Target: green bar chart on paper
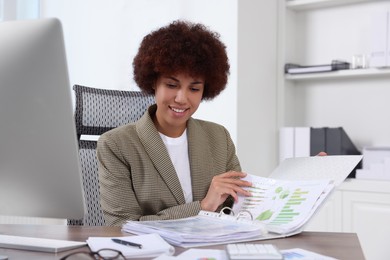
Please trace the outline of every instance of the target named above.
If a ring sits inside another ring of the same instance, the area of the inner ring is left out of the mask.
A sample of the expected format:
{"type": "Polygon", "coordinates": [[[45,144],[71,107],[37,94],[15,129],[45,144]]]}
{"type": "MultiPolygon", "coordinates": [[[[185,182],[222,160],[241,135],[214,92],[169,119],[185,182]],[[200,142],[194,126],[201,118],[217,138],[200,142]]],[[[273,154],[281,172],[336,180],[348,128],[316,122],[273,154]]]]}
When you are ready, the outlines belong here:
{"type": "Polygon", "coordinates": [[[269,225],[282,228],[294,226],[304,222],[312,212],[313,206],[327,185],[326,181],[287,181],[256,177],[256,179],[251,179],[252,185],[253,186],[246,189],[251,192],[252,196],[240,199],[233,209],[237,211],[244,210],[250,212],[253,218],[269,225]]]}
{"type": "Polygon", "coordinates": [[[300,205],[306,200],[305,195],[306,197],[309,192],[307,191],[303,191],[299,188],[294,191],[278,214],[270,223],[271,224],[284,224],[289,223],[295,219],[300,214],[297,209],[299,205],[300,205]]]}
{"type": "Polygon", "coordinates": [[[265,189],[261,187],[251,187],[248,189],[252,194],[252,196],[247,198],[243,203],[241,210],[248,210],[255,209],[260,204],[264,202],[266,198],[266,189],[265,189]]]}

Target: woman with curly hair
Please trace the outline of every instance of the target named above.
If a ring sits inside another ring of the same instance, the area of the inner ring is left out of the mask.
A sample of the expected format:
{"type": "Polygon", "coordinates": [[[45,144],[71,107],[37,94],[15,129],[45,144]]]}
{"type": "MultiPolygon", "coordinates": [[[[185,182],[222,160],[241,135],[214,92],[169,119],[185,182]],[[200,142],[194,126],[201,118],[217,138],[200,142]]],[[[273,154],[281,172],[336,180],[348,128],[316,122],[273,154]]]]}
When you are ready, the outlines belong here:
{"type": "Polygon", "coordinates": [[[142,91],[154,95],[156,104],[150,106],[141,119],[135,123],[119,127],[103,134],[98,141],[99,179],[100,183],[101,203],[107,225],[121,225],[130,220],[159,220],[183,218],[196,215],[202,210],[217,211],[226,206],[231,206],[239,194],[247,196],[251,194],[242,187],[251,186],[249,182],[241,180],[246,174],[242,172],[231,137],[224,127],[215,123],[192,118],[202,100],[213,100],[226,86],[229,73],[229,64],[225,46],[219,39],[219,34],[211,31],[203,25],[182,21],[175,21],[145,36],[133,61],[134,79],[142,91]]]}

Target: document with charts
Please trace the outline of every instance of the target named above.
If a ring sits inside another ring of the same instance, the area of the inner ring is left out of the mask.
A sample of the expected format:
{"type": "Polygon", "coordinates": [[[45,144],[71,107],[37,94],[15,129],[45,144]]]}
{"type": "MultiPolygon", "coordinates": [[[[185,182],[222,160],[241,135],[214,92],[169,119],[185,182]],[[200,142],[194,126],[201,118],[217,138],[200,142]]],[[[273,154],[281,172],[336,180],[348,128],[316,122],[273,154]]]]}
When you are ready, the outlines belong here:
{"type": "Polygon", "coordinates": [[[184,247],[190,247],[268,239],[290,236],[301,232],[303,228],[323,204],[326,198],[330,195],[333,188],[343,181],[356,166],[363,156],[318,156],[314,157],[308,157],[285,159],[273,172],[270,179],[249,174],[244,178],[252,183],[252,187],[245,188],[251,192],[251,197],[239,196],[238,202],[233,205],[230,215],[216,212],[201,211],[197,216],[174,220],[150,221],[129,221],[122,227],[123,231],[136,234],[157,233],[173,245],[184,247]]]}
{"type": "Polygon", "coordinates": [[[270,178],[265,178],[252,175],[248,175],[245,179],[252,182],[252,186],[247,189],[252,193],[252,197],[239,196],[239,201],[233,207],[233,212],[249,212],[254,220],[260,221],[267,226],[267,231],[283,235],[289,235],[301,232],[303,228],[324,203],[324,199],[328,198],[334,187],[342,183],[362,159],[361,155],[340,155],[336,156],[325,156],[303,157],[290,158],[285,160],[271,173],[270,178]]]}
{"type": "Polygon", "coordinates": [[[234,204],[233,208],[233,212],[241,212],[245,211],[249,212],[253,219],[261,222],[266,225],[268,231],[280,234],[287,234],[299,230],[310,218],[332,190],[334,185],[332,180],[300,181],[280,180],[260,177],[252,175],[248,175],[245,179],[252,182],[252,187],[246,188],[252,193],[252,197],[246,197],[240,196],[238,203],[234,204]]]}

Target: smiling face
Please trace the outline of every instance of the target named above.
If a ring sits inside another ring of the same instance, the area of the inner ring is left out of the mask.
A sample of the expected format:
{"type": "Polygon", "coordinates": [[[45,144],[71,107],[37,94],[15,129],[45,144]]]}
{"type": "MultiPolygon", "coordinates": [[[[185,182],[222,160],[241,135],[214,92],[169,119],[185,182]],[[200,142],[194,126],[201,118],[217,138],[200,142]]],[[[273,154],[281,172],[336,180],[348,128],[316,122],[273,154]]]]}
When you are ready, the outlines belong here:
{"type": "Polygon", "coordinates": [[[190,76],[187,74],[180,73],[173,75],[163,75],[158,78],[155,88],[155,98],[157,106],[156,117],[154,118],[154,122],[158,131],[167,136],[172,137],[179,137],[184,132],[188,120],[197,110],[202,99],[204,88],[204,79],[190,76]]]}

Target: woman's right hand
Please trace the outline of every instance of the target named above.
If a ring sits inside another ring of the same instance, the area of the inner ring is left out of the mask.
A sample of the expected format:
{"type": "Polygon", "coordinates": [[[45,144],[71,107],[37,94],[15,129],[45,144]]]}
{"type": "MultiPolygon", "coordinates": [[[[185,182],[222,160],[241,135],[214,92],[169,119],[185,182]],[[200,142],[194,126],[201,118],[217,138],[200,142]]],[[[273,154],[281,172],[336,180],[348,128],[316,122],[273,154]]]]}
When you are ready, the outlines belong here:
{"type": "Polygon", "coordinates": [[[208,211],[215,211],[221,204],[225,202],[229,195],[233,197],[235,202],[238,200],[238,194],[246,196],[251,196],[251,193],[242,187],[250,187],[253,183],[246,181],[240,179],[245,177],[247,173],[231,171],[214,176],[212,180],[208,191],[205,197],[201,202],[201,209],[208,211]]]}

